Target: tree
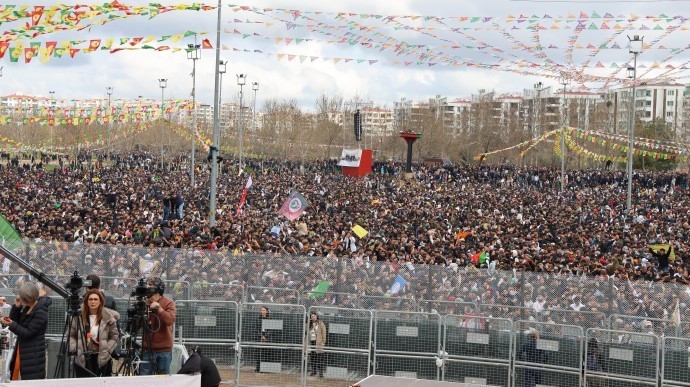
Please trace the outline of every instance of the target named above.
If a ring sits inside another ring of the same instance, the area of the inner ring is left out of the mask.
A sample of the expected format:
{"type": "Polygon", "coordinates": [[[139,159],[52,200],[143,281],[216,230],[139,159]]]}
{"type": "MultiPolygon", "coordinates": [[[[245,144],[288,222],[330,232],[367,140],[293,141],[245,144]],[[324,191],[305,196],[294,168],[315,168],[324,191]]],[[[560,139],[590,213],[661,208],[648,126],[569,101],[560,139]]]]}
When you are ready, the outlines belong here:
{"type": "Polygon", "coordinates": [[[320,143],[325,144],[324,157],[332,157],[331,148],[342,136],[342,128],[335,119],[342,113],[343,101],[343,97],[339,95],[329,97],[323,94],[316,99],[316,114],[315,121],[316,132],[314,138],[318,140],[320,143]]]}
{"type": "MultiPolygon", "coordinates": [[[[675,169],[678,164],[678,159],[671,157],[666,159],[653,157],[650,153],[659,151],[642,148],[637,151],[633,158],[633,168],[655,171],[670,171],[675,169]],[[642,152],[646,151],[646,155],[642,152]]],[[[670,141],[674,139],[673,126],[662,119],[656,119],[647,123],[642,123],[638,136],[650,139],[665,141],[670,141]]]]}

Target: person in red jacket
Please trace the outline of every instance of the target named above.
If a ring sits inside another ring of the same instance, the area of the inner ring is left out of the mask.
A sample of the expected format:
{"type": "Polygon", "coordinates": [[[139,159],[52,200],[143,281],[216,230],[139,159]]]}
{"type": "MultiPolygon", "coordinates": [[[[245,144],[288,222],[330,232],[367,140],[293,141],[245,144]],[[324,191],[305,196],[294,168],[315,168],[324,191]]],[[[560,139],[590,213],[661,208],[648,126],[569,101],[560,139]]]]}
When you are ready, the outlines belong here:
{"type": "Polygon", "coordinates": [[[149,311],[148,327],[144,330],[142,347],[143,351],[142,362],[140,366],[140,375],[163,374],[170,374],[170,365],[172,360],[173,340],[173,327],[176,317],[176,307],[174,301],[164,296],[165,285],[159,277],[150,277],[147,281],[147,286],[149,290],[147,300],[149,311]]]}

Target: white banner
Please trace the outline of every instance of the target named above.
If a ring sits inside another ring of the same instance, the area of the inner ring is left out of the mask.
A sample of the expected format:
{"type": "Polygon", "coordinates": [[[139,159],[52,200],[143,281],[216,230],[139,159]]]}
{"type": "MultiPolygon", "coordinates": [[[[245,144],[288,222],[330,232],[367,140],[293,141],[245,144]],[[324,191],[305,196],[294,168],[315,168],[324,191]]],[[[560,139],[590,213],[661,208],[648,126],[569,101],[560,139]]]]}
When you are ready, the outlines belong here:
{"type": "Polygon", "coordinates": [[[340,160],[338,164],[339,166],[350,167],[359,167],[362,153],[362,149],[343,149],[340,160]]]}
{"type": "Polygon", "coordinates": [[[162,375],[158,376],[138,376],[116,377],[90,378],[64,379],[49,379],[29,381],[13,381],[10,383],[0,383],[0,387],[15,387],[19,386],[36,387],[45,386],[54,387],[63,386],[68,387],[117,386],[155,386],[178,387],[198,387],[201,383],[201,375],[162,375]]]}

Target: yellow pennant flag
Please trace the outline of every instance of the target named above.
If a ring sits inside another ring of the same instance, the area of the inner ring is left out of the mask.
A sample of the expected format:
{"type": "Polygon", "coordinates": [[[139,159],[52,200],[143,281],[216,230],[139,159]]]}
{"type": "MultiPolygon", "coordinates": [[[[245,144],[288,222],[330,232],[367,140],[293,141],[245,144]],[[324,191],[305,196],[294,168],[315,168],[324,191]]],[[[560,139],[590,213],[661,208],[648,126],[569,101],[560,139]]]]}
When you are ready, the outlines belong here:
{"type": "Polygon", "coordinates": [[[368,234],[368,231],[362,227],[358,225],[354,225],[356,226],[352,227],[352,230],[358,238],[362,238],[368,234]]]}
{"type": "Polygon", "coordinates": [[[668,249],[671,248],[671,251],[669,257],[669,261],[675,261],[675,253],[672,246],[669,244],[656,244],[654,245],[649,245],[648,247],[652,249],[655,253],[657,253],[662,249],[668,252],[668,249]]]}

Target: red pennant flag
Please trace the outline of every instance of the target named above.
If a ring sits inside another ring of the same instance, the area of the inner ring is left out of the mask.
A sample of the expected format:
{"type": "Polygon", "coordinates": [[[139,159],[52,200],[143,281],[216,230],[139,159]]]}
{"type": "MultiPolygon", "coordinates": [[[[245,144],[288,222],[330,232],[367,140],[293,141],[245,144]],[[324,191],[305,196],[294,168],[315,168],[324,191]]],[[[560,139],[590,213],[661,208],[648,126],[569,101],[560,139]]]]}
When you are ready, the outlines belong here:
{"type": "Polygon", "coordinates": [[[52,56],[57,45],[57,42],[55,41],[48,41],[50,42],[45,42],[46,52],[47,56],[52,56]]]}
{"type": "Polygon", "coordinates": [[[25,63],[30,63],[30,62],[33,58],[35,54],[38,49],[37,47],[34,47],[30,48],[25,48],[24,51],[25,63]]]}
{"type": "Polygon", "coordinates": [[[202,40],[202,49],[212,49],[213,47],[209,39],[207,38],[202,40]]]}
{"type": "Polygon", "coordinates": [[[94,40],[90,40],[89,48],[92,50],[94,50],[98,49],[101,43],[101,40],[99,39],[92,39],[94,40]]]}
{"type": "Polygon", "coordinates": [[[129,44],[132,46],[134,46],[143,40],[143,37],[135,37],[137,38],[133,38],[131,42],[129,44]]]}
{"type": "Polygon", "coordinates": [[[0,59],[2,59],[6,53],[9,47],[10,43],[8,42],[0,42],[0,59]]]}
{"type": "Polygon", "coordinates": [[[42,16],[44,8],[44,6],[34,6],[34,10],[31,15],[32,19],[32,25],[35,26],[38,24],[42,16]]]}
{"type": "Polygon", "coordinates": [[[75,48],[77,49],[73,48],[70,48],[69,50],[70,56],[71,58],[75,58],[73,57],[81,50],[77,48],[75,48]]]}

